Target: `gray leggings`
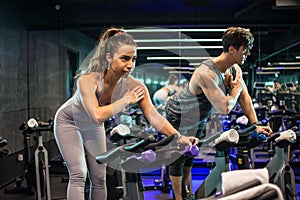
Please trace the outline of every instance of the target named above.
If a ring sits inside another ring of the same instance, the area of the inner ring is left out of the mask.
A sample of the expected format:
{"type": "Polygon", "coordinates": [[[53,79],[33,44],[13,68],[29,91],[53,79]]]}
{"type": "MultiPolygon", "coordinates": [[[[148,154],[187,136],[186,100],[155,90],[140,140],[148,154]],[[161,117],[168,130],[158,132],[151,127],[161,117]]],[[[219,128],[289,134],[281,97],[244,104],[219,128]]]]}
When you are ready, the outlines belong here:
{"type": "Polygon", "coordinates": [[[90,180],[90,195],[89,199],[98,200],[105,200],[107,197],[106,182],[105,178],[106,174],[106,165],[101,165],[97,163],[95,157],[106,151],[106,139],[104,125],[92,124],[87,128],[81,129],[76,126],[72,118],[71,105],[67,106],[68,107],[58,111],[55,118],[54,131],[55,138],[59,149],[68,169],[69,175],[69,182],[67,192],[67,200],[84,200],[84,195],[85,183],[88,173],[90,180]]]}

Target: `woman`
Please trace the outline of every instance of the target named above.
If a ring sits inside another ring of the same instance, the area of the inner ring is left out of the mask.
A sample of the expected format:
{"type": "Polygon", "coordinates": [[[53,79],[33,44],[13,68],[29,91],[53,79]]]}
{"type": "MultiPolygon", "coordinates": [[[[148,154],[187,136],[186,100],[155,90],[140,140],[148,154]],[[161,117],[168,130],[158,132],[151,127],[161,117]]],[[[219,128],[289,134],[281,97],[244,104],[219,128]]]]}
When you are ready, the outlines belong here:
{"type": "Polygon", "coordinates": [[[129,74],[135,68],[136,54],[136,45],[131,35],[127,34],[122,29],[110,28],[102,35],[94,55],[87,63],[86,68],[82,68],[76,78],[76,90],[73,96],[59,108],[55,116],[54,132],[56,141],[68,169],[69,175],[69,182],[67,192],[67,199],[72,200],[84,200],[84,189],[87,173],[88,172],[90,180],[90,200],[106,199],[107,195],[105,180],[106,166],[97,164],[95,157],[106,151],[106,141],[104,125],[104,121],[123,110],[127,106],[131,104],[137,103],[152,126],[167,136],[177,133],[179,135],[178,142],[190,145],[192,141],[199,141],[194,137],[186,137],[178,133],[170,124],[167,120],[158,113],[152,104],[147,87],[129,74]]]}

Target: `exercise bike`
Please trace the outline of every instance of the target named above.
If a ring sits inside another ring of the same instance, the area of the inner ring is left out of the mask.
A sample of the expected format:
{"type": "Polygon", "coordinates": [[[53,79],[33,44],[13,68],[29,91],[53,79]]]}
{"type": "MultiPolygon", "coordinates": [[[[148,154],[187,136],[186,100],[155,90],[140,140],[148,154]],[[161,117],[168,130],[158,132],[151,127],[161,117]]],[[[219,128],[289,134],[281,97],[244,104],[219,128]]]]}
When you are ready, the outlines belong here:
{"type": "MultiPolygon", "coordinates": [[[[120,124],[112,126],[108,126],[106,133],[106,135],[110,142],[107,143],[107,149],[109,150],[126,144],[139,141],[150,136],[150,134],[146,133],[142,128],[138,131],[134,131],[134,133],[132,133],[132,129],[130,129],[127,125],[121,124],[120,124]]],[[[107,194],[108,193],[107,199],[110,200],[114,200],[122,197],[123,195],[122,178],[121,170],[117,170],[119,164],[117,160],[116,162],[112,162],[107,165],[107,170],[106,177],[107,175],[106,184],[112,186],[108,188],[107,194]]],[[[145,190],[145,188],[143,184],[141,179],[141,175],[139,173],[139,181],[138,179],[139,190],[141,191],[145,190]]]]}
{"type": "Polygon", "coordinates": [[[270,180],[270,182],[276,184],[281,190],[285,200],[292,200],[296,199],[297,193],[296,195],[295,178],[294,172],[289,163],[288,157],[286,154],[286,148],[290,145],[296,142],[297,138],[300,137],[300,132],[295,133],[298,127],[294,127],[290,129],[279,133],[274,134],[268,138],[268,142],[272,142],[275,146],[272,158],[269,162],[266,167],[268,169],[270,180]]]}
{"type": "MultiPolygon", "coordinates": [[[[283,195],[284,199],[288,200],[292,200],[296,198],[295,178],[293,170],[289,164],[288,157],[286,150],[290,145],[296,142],[297,134],[293,131],[297,131],[297,127],[294,127],[285,131],[275,133],[271,136],[267,138],[265,135],[252,135],[257,132],[252,132],[251,136],[252,140],[248,142],[248,141],[239,142],[237,160],[238,158],[238,169],[250,169],[250,164],[248,161],[248,154],[249,150],[263,143],[270,143],[274,149],[268,151],[272,155],[271,159],[267,165],[266,168],[269,174],[269,182],[277,185],[280,189],[283,195]],[[252,139],[256,137],[258,139],[252,139]]],[[[251,169],[255,169],[254,168],[253,164],[251,169]]]]}
{"type": "Polygon", "coordinates": [[[21,193],[27,193],[28,195],[32,195],[36,194],[38,200],[45,198],[48,200],[52,199],[51,198],[50,183],[49,173],[48,152],[44,146],[42,137],[41,132],[48,131],[53,131],[53,120],[50,118],[48,122],[40,121],[39,119],[31,118],[26,122],[22,123],[19,128],[21,130],[24,137],[24,156],[25,160],[24,171],[24,175],[16,179],[16,183],[15,187],[11,188],[6,188],[5,191],[6,194],[21,193]],[[34,156],[33,158],[30,146],[30,137],[32,133],[36,133],[36,148],[34,152],[34,156]],[[21,184],[25,177],[26,181],[26,187],[22,187],[21,184]]]}
{"type": "Polygon", "coordinates": [[[120,146],[105,153],[96,157],[97,163],[109,163],[117,159],[121,158],[120,166],[124,170],[125,174],[125,179],[124,181],[125,185],[125,189],[123,199],[126,200],[143,200],[144,198],[143,191],[140,190],[138,185],[140,170],[146,166],[152,168],[154,167],[159,168],[163,162],[174,159],[174,158],[178,158],[182,155],[189,156],[197,156],[199,152],[197,146],[191,146],[183,148],[183,146],[177,144],[177,134],[175,134],[170,136],[163,140],[156,142],[155,137],[151,135],[135,143],[127,144],[120,146]]]}
{"type": "MultiPolygon", "coordinates": [[[[234,127],[234,128],[224,132],[220,132],[213,135],[206,139],[203,144],[207,144],[215,140],[214,146],[216,150],[215,159],[215,167],[211,170],[209,174],[196,191],[194,196],[197,198],[204,198],[210,196],[219,192],[221,192],[221,174],[231,170],[230,166],[229,157],[229,148],[236,146],[239,142],[241,137],[249,137],[250,132],[254,131],[256,128],[255,124],[241,130],[240,131],[238,126],[234,127]],[[222,138],[226,138],[229,133],[233,135],[228,138],[233,138],[227,142],[219,143],[218,140],[222,140],[222,138]],[[237,137],[236,135],[235,131],[237,133],[237,137]]],[[[201,143],[198,144],[202,145],[201,143]]]]}
{"type": "MultiPolygon", "coordinates": [[[[269,182],[278,186],[281,190],[286,199],[292,199],[295,198],[295,180],[294,174],[292,170],[288,164],[283,154],[284,150],[283,148],[297,140],[296,139],[296,134],[295,134],[292,129],[286,131],[275,133],[270,137],[265,139],[264,141],[258,140],[249,140],[249,142],[244,141],[236,146],[241,145],[245,148],[249,149],[254,147],[264,142],[271,142],[276,140],[276,152],[272,160],[268,164],[266,168],[268,172],[269,182]],[[292,198],[288,198],[286,195],[287,193],[290,195],[294,195],[292,198]]],[[[216,179],[210,176],[212,174],[215,175],[217,174],[220,175],[224,172],[229,172],[230,170],[221,171],[220,168],[215,168],[212,173],[208,176],[203,183],[196,192],[196,198],[204,198],[218,194],[222,194],[222,191],[220,187],[213,187],[212,183],[222,186],[222,181],[220,177],[219,177],[217,182],[211,182],[216,179]],[[208,187],[202,187],[203,184],[208,187]]],[[[240,188],[235,188],[234,192],[239,191],[250,188],[256,186],[260,184],[259,182],[254,182],[253,184],[240,186],[240,188]]],[[[241,159],[240,165],[243,166],[239,169],[249,169],[249,162],[245,159],[241,159]]],[[[227,164],[226,160],[221,161],[223,162],[217,163],[216,161],[216,167],[219,165],[226,166],[227,164]]]]}

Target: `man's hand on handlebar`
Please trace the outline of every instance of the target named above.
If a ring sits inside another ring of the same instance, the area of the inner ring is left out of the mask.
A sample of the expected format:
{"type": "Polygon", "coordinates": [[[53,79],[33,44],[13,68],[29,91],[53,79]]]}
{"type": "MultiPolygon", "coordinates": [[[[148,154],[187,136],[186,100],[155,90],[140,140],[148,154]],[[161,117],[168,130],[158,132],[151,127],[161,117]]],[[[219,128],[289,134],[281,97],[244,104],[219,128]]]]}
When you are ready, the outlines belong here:
{"type": "Polygon", "coordinates": [[[267,136],[269,136],[273,133],[272,129],[268,126],[263,126],[257,125],[256,128],[257,133],[263,134],[267,136]]]}
{"type": "Polygon", "coordinates": [[[199,139],[196,137],[192,136],[188,136],[180,135],[177,141],[178,143],[187,145],[191,146],[189,145],[197,145],[199,143],[199,139]]]}

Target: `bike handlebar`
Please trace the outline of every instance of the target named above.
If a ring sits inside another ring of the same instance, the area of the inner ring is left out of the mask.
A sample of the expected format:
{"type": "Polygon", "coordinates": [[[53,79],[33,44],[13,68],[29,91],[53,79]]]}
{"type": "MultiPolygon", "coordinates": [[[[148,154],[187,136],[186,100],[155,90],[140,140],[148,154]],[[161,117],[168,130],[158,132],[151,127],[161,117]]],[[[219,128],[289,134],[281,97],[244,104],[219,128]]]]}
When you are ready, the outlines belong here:
{"type": "MultiPolygon", "coordinates": [[[[173,144],[174,141],[177,141],[177,134],[172,134],[163,140],[156,142],[154,142],[154,136],[150,136],[136,143],[130,144],[125,144],[114,149],[104,153],[96,157],[96,159],[97,163],[101,164],[102,163],[108,163],[114,160],[115,158],[120,157],[124,157],[124,158],[133,154],[135,154],[147,151],[152,150],[156,151],[160,147],[173,144]]],[[[191,148],[190,149],[186,148],[184,152],[190,152],[194,155],[197,153],[195,149],[191,148]]],[[[163,151],[169,151],[173,149],[171,148],[167,148],[162,150],[163,151]]],[[[181,148],[177,148],[177,146],[176,145],[176,150],[181,150],[181,148]]]]}
{"type": "Polygon", "coordinates": [[[155,137],[152,135],[149,136],[136,143],[129,146],[125,146],[124,149],[124,150],[132,152],[138,151],[140,149],[144,147],[150,143],[155,141],[155,137]]]}
{"type": "MultiPolygon", "coordinates": [[[[272,134],[272,135],[267,138],[268,143],[269,142],[273,141],[281,135],[284,131],[280,131],[282,132],[277,132],[272,134]]],[[[294,128],[293,126],[290,130],[294,131],[298,130],[297,129],[296,125],[294,128]]]]}
{"type": "Polygon", "coordinates": [[[275,142],[275,145],[281,148],[287,147],[289,145],[296,142],[298,137],[300,135],[294,132],[297,131],[298,127],[296,126],[292,127],[292,128],[285,131],[279,132],[273,134],[269,137],[267,139],[268,142],[275,142]]]}
{"type": "MultiPolygon", "coordinates": [[[[219,145],[218,141],[222,135],[222,134],[226,132],[226,131],[224,132],[219,132],[210,136],[210,137],[203,139],[200,140],[198,144],[198,146],[200,146],[204,144],[207,144],[211,142],[215,142],[215,146],[217,143],[218,145],[214,147],[218,148],[216,149],[220,150],[224,151],[224,150],[229,148],[230,147],[234,144],[237,143],[238,139],[231,142],[229,141],[225,141],[225,140],[223,141],[229,143],[225,145],[219,145]]],[[[235,126],[233,129],[235,133],[237,130],[238,136],[245,136],[252,131],[254,131],[256,129],[256,125],[252,125],[244,129],[240,130],[240,128],[239,126],[235,126]]]]}
{"type": "MultiPolygon", "coordinates": [[[[102,163],[108,163],[120,156],[125,156],[134,153],[140,153],[144,147],[145,147],[151,143],[157,144],[153,141],[155,141],[155,137],[152,135],[149,136],[136,143],[130,144],[125,144],[118,147],[102,154],[96,157],[96,159],[97,163],[101,164],[102,163]]],[[[171,137],[170,135],[169,137],[171,137]]],[[[174,137],[173,135],[172,137],[174,137]]]]}
{"type": "Polygon", "coordinates": [[[169,136],[163,140],[161,140],[157,142],[148,144],[147,146],[143,147],[143,150],[150,150],[148,149],[154,150],[158,147],[164,146],[169,144],[170,143],[175,139],[176,139],[177,134],[171,134],[173,135],[169,136]]]}
{"type": "Polygon", "coordinates": [[[250,149],[255,147],[263,143],[272,142],[274,142],[274,145],[280,147],[278,148],[282,148],[286,147],[291,144],[296,142],[297,138],[297,134],[293,131],[297,130],[297,126],[292,128],[285,131],[277,132],[272,134],[271,136],[267,137],[266,136],[262,134],[254,133],[250,135],[250,139],[241,143],[239,146],[243,146],[245,148],[250,149]]]}
{"type": "Polygon", "coordinates": [[[0,148],[1,148],[7,145],[7,141],[1,138],[0,139],[0,148]]]}
{"type": "Polygon", "coordinates": [[[242,136],[247,136],[247,134],[255,130],[257,126],[254,124],[253,124],[248,127],[244,129],[240,130],[238,130],[239,135],[242,136]]]}
{"type": "Polygon", "coordinates": [[[27,122],[23,122],[19,127],[19,130],[22,130],[24,134],[25,133],[31,133],[45,131],[49,131],[53,132],[53,120],[51,117],[47,122],[39,120],[37,117],[37,119],[33,118],[30,118],[27,122]]]}

